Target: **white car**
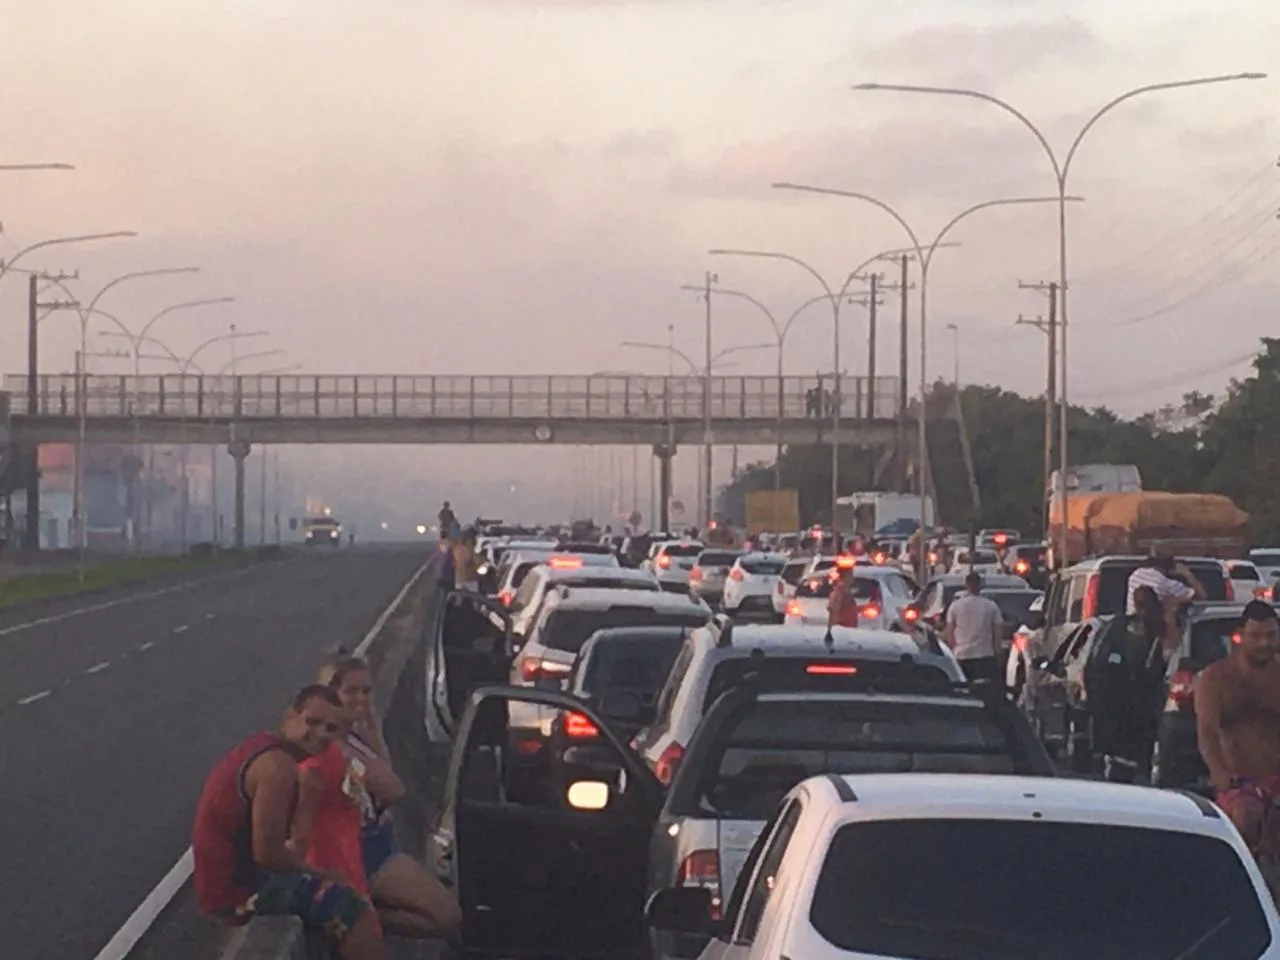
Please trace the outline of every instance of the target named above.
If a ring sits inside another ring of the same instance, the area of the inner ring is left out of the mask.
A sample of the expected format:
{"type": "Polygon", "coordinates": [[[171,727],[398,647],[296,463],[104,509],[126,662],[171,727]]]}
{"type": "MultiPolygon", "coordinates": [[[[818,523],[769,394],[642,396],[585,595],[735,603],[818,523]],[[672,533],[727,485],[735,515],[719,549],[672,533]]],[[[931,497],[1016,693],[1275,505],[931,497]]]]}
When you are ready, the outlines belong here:
{"type": "Polygon", "coordinates": [[[696,564],[698,556],[706,549],[705,545],[697,541],[684,540],[682,541],[669,541],[654,545],[649,558],[645,565],[647,569],[661,580],[668,579],[687,582],[689,573],[696,564]]]}
{"type": "Polygon", "coordinates": [[[1280,548],[1274,547],[1264,547],[1250,550],[1248,559],[1253,563],[1258,570],[1265,583],[1270,584],[1280,577],[1280,548]]]}
{"type": "Polygon", "coordinates": [[[955,574],[966,574],[972,571],[984,576],[1004,573],[1003,565],[997,553],[991,550],[979,549],[974,550],[971,559],[970,552],[967,547],[955,551],[950,568],[948,572],[955,574]]]}
{"type": "Polygon", "coordinates": [[[1274,581],[1264,581],[1258,568],[1253,562],[1245,560],[1223,560],[1236,602],[1247,602],[1253,599],[1268,599],[1274,581]]]}
{"type": "Polygon", "coordinates": [[[774,614],[774,593],[776,585],[782,581],[782,574],[788,562],[785,554],[754,552],[739,557],[730,570],[724,585],[721,606],[723,611],[732,616],[756,615],[770,617],[774,614]]]}
{"type": "MultiPolygon", "coordinates": [[[[908,580],[901,571],[890,567],[868,566],[854,566],[853,575],[854,592],[859,604],[858,615],[860,628],[885,630],[907,626],[902,615],[902,610],[912,603],[914,594],[908,580]]],[[[834,583],[830,576],[820,574],[801,580],[786,607],[785,623],[795,625],[824,625],[828,623],[828,603],[834,583]]]]}
{"type": "Polygon", "coordinates": [[[813,776],[791,790],[751,850],[732,895],[722,906],[705,886],[668,887],[651,896],[646,919],[655,931],[710,939],[699,960],[985,960],[989,958],[1157,958],[1161,960],[1280,959],[1280,919],[1258,869],[1238,833],[1211,802],[1179,792],[1078,780],[984,775],[911,773],[813,776]],[[1069,913],[1025,906],[1029,894],[1039,903],[1069,905],[1069,913]]]}
{"type": "Polygon", "coordinates": [[[809,560],[792,558],[785,565],[780,576],[774,585],[772,600],[775,617],[780,623],[785,616],[787,603],[793,596],[797,585],[801,580],[809,564],[809,560]]]}

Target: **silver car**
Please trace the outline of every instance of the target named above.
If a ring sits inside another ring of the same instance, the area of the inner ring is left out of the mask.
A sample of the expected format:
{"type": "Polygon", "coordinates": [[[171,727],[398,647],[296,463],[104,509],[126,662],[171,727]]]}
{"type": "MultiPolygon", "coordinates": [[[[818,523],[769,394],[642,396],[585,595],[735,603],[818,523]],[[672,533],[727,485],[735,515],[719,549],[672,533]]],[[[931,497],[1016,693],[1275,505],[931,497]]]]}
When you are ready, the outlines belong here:
{"type": "Polygon", "coordinates": [[[717,609],[721,602],[729,573],[738,559],[743,555],[743,551],[710,547],[698,554],[694,565],[689,572],[688,580],[690,592],[703,600],[713,609],[717,609]]]}

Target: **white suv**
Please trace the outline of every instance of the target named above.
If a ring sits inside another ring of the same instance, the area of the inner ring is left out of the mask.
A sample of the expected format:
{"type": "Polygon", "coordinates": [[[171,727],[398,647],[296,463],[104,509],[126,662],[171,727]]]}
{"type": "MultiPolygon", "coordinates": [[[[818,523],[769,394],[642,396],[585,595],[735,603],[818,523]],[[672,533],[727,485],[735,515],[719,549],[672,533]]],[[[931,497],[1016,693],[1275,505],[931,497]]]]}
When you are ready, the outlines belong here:
{"type": "Polygon", "coordinates": [[[757,552],[752,552],[739,557],[729,572],[723,590],[721,607],[724,612],[733,616],[757,615],[773,620],[774,610],[773,594],[788,561],[784,554],[757,552]]]}
{"type": "Polygon", "coordinates": [[[1280,919],[1245,843],[1217,808],[1204,799],[1172,791],[1066,779],[934,774],[830,775],[806,779],[789,793],[746,859],[721,918],[710,890],[693,886],[666,888],[650,898],[646,915],[654,930],[711,938],[702,960],[819,960],[1022,957],[1087,958],[1280,958],[1280,919]],[[1026,906],[1031,890],[1037,903],[1069,905],[1069,913],[1026,906]]]}

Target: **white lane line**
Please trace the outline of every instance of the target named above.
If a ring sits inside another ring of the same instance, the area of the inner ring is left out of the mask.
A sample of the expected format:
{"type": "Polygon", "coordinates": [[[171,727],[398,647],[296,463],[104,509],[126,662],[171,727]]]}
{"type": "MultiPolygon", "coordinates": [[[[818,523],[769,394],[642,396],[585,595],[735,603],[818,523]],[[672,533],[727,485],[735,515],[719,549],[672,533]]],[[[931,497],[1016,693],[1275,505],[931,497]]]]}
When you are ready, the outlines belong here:
{"type": "Polygon", "coordinates": [[[216,614],[212,613],[206,613],[204,619],[207,621],[215,620],[216,614]]]}
{"type": "Polygon", "coordinates": [[[138,648],[139,651],[143,651],[147,650],[151,648],[155,645],[154,641],[149,641],[140,645],[138,648]]]}
{"type": "Polygon", "coordinates": [[[45,690],[26,697],[17,701],[17,705],[21,706],[25,706],[51,696],[52,690],[45,690]]]}
{"type": "Polygon", "coordinates": [[[111,665],[110,661],[103,661],[85,670],[86,675],[90,675],[98,673],[108,669],[111,665]]]}
{"type": "Polygon", "coordinates": [[[176,635],[185,632],[190,629],[189,625],[181,625],[173,629],[172,633],[176,635]]]}
{"type": "Polygon", "coordinates": [[[7,636],[46,625],[63,621],[132,603],[189,589],[209,582],[243,575],[254,568],[247,567],[242,569],[185,582],[168,587],[84,607],[58,614],[0,628],[0,636],[7,636]]]}
{"type": "MultiPolygon", "coordinates": [[[[187,849],[174,866],[134,911],[102,950],[95,956],[93,960],[127,960],[130,953],[190,877],[193,870],[193,857],[191,849],[187,849]]],[[[364,655],[409,591],[423,576],[432,563],[429,559],[413,575],[375,622],[355,650],[358,655],[364,655]]],[[[212,615],[206,615],[206,619],[212,619],[212,615]]]]}

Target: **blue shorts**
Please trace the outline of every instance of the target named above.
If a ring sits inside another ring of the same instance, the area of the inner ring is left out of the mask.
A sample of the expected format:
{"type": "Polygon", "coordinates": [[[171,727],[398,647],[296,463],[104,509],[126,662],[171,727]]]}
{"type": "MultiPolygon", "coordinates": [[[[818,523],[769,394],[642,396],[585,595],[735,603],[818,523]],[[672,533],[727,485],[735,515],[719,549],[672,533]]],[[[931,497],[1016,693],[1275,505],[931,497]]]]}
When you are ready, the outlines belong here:
{"type": "Polygon", "coordinates": [[[370,882],[396,853],[393,825],[389,819],[384,819],[375,824],[364,826],[362,833],[363,858],[366,876],[370,882]]]}

